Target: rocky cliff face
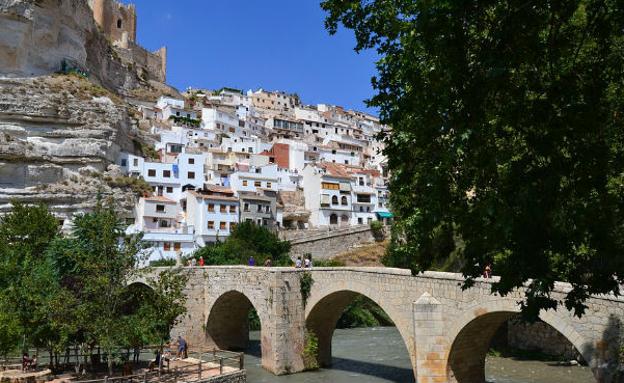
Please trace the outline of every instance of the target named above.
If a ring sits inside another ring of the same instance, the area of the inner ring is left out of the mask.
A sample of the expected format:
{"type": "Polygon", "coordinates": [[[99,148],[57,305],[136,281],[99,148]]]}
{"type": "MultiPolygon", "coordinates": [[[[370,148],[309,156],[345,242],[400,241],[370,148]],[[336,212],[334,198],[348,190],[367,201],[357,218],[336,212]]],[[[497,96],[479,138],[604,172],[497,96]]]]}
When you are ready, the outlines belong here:
{"type": "Polygon", "coordinates": [[[0,76],[21,77],[45,75],[61,70],[63,60],[76,64],[90,73],[91,80],[122,95],[131,96],[138,90],[145,89],[149,92],[175,94],[177,90],[160,83],[154,83],[140,77],[135,65],[122,62],[105,36],[98,28],[93,18],[93,14],[86,0],[0,0],[0,76]]]}
{"type": "Polygon", "coordinates": [[[136,121],[130,117],[127,104],[110,92],[82,78],[72,75],[57,75],[34,78],[0,79],[0,212],[9,208],[9,200],[16,199],[28,202],[46,201],[59,216],[70,217],[72,213],[87,210],[93,205],[98,195],[111,195],[127,212],[131,209],[135,198],[131,191],[110,187],[106,181],[120,176],[114,164],[120,151],[134,152],[141,139],[140,132],[136,127],[136,121]]]}

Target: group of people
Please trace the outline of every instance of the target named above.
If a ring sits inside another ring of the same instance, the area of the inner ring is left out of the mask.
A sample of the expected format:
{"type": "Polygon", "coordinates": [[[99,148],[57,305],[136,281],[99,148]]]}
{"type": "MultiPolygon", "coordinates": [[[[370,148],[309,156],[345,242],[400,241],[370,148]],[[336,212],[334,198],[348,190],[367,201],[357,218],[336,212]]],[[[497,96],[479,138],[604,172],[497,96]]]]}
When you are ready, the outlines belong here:
{"type": "MultiPolygon", "coordinates": [[[[310,254],[303,259],[299,255],[295,262],[295,268],[311,268],[312,266],[312,260],[310,254]]],[[[272,260],[269,256],[264,262],[263,266],[266,267],[271,267],[272,265],[272,260]]],[[[256,261],[254,257],[252,256],[251,255],[248,261],[248,266],[254,266],[256,265],[256,261]]]]}
{"type": "MultiPolygon", "coordinates": [[[[173,359],[173,357],[169,343],[167,343],[162,350],[160,348],[155,351],[155,359],[150,363],[149,368],[151,370],[156,367],[160,368],[164,363],[167,363],[173,359]]],[[[177,343],[177,352],[174,358],[180,359],[184,359],[188,358],[188,343],[182,336],[178,336],[176,343],[177,343]]]]}
{"type": "Polygon", "coordinates": [[[32,359],[27,352],[24,352],[22,358],[22,371],[24,372],[36,369],[37,365],[37,358],[35,355],[32,359]]]}
{"type": "Polygon", "coordinates": [[[190,258],[187,263],[187,266],[193,267],[198,266],[203,267],[205,264],[205,262],[202,255],[201,257],[200,255],[199,259],[195,259],[194,257],[190,258]]]}
{"type": "Polygon", "coordinates": [[[311,255],[307,255],[302,262],[302,257],[300,256],[299,255],[297,259],[295,262],[295,268],[312,268],[312,262],[311,255]]]}

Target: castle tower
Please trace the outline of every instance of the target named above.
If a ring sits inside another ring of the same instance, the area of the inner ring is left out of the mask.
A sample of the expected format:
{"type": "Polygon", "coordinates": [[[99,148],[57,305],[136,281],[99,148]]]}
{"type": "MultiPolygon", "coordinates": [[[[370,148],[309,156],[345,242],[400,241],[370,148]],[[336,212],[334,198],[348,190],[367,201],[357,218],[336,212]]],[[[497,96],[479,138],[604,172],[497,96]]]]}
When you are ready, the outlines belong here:
{"type": "Polygon", "coordinates": [[[124,37],[124,33],[128,34],[126,39],[134,43],[136,40],[137,20],[136,9],[133,4],[128,5],[124,5],[115,0],[88,0],[88,3],[92,10],[94,19],[105,34],[114,42],[121,42],[124,37]]]}

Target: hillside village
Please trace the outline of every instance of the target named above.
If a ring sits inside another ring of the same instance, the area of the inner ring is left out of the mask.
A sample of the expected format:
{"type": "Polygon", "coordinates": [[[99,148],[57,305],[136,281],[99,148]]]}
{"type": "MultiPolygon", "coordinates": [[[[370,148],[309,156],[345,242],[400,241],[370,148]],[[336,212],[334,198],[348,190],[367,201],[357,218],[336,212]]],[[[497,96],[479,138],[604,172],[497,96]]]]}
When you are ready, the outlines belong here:
{"type": "Polygon", "coordinates": [[[392,216],[388,209],[387,174],[381,144],[375,137],[385,128],[375,116],[325,104],[304,105],[297,95],[261,90],[244,92],[239,90],[226,88],[216,91],[189,89],[181,99],[162,97],[154,104],[136,103],[156,140],[151,158],[121,152],[118,164],[126,175],[145,180],[154,192],[142,196],[136,206],[134,223],[128,230],[146,233],[144,239],[153,245],[152,259],[169,258],[190,253],[199,246],[224,239],[239,222],[248,221],[277,230],[303,230],[312,228],[368,225],[375,220],[388,224],[392,216]]]}
{"type": "Polygon", "coordinates": [[[142,232],[151,249],[151,260],[184,256],[207,244],[227,238],[237,223],[248,221],[278,231],[366,227],[376,220],[388,224],[393,217],[388,208],[388,176],[378,134],[386,129],[376,116],[328,104],[308,105],[297,95],[279,91],[226,89],[188,89],[182,93],[167,85],[167,48],[150,52],[136,42],[138,20],[135,7],[112,0],[55,3],[47,0],[35,5],[22,1],[1,5],[0,27],[15,29],[17,38],[0,40],[0,90],[5,97],[0,107],[0,212],[10,211],[12,201],[47,204],[65,230],[70,230],[73,214],[89,211],[99,197],[112,198],[121,207],[130,233],[142,232]]]}

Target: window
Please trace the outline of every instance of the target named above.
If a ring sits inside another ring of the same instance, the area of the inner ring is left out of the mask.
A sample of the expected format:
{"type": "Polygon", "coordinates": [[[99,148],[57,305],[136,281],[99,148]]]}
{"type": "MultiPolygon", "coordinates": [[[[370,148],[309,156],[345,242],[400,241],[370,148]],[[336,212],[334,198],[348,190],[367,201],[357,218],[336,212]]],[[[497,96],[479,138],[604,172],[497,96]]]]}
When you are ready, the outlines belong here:
{"type": "Polygon", "coordinates": [[[122,21],[123,20],[119,19],[117,21],[117,28],[120,29],[122,28],[122,21]]]}
{"type": "Polygon", "coordinates": [[[156,170],[154,169],[149,169],[148,172],[148,176],[151,177],[155,177],[156,175],[156,170]]]}
{"type": "Polygon", "coordinates": [[[345,165],[346,164],[349,164],[348,160],[344,160],[345,165]]]}
{"type": "Polygon", "coordinates": [[[266,186],[267,188],[271,188],[272,187],[272,183],[271,182],[267,182],[266,186]]]}
{"type": "Polygon", "coordinates": [[[208,206],[208,212],[214,212],[215,210],[215,205],[213,203],[209,203],[208,206]]]}
{"type": "Polygon", "coordinates": [[[249,212],[250,211],[249,208],[249,203],[244,203],[244,210],[245,212],[249,212]]]}
{"type": "Polygon", "coordinates": [[[236,230],[235,229],[237,226],[237,224],[232,222],[231,224],[230,222],[230,231],[236,230]]]}
{"type": "Polygon", "coordinates": [[[227,211],[227,206],[222,204],[220,206],[220,212],[222,213],[226,213],[227,211]]]}
{"type": "Polygon", "coordinates": [[[127,159],[121,159],[121,165],[122,167],[126,167],[127,165],[127,159]]]}
{"type": "Polygon", "coordinates": [[[229,208],[229,213],[236,213],[236,206],[230,205],[229,208]]]}
{"type": "Polygon", "coordinates": [[[226,222],[220,222],[220,230],[225,230],[227,229],[226,224],[226,222]]]}
{"type": "Polygon", "coordinates": [[[165,205],[156,205],[156,212],[163,212],[164,214],[165,210],[165,205]]]}
{"type": "Polygon", "coordinates": [[[208,221],[207,226],[207,227],[209,230],[213,230],[214,228],[214,221],[208,221]]]}
{"type": "Polygon", "coordinates": [[[266,205],[268,206],[265,206],[265,211],[268,215],[270,212],[270,206],[266,205]]]}
{"type": "Polygon", "coordinates": [[[167,188],[166,186],[166,192],[169,193],[173,193],[173,187],[168,186],[167,188]]]}
{"type": "Polygon", "coordinates": [[[348,205],[348,201],[346,196],[342,196],[341,199],[341,205],[348,205]]]}
{"type": "Polygon", "coordinates": [[[371,196],[368,194],[357,194],[357,202],[360,203],[371,203],[371,196]]]}
{"type": "Polygon", "coordinates": [[[332,150],[332,154],[336,154],[336,150],[332,150]]]}
{"type": "Polygon", "coordinates": [[[247,185],[248,187],[248,182],[247,180],[243,180],[242,182],[242,186],[246,187],[247,185]]]}
{"type": "Polygon", "coordinates": [[[195,164],[195,159],[193,158],[189,158],[188,160],[188,164],[195,164]]]}
{"type": "Polygon", "coordinates": [[[257,207],[257,212],[262,212],[262,205],[258,204],[257,207]]]}
{"type": "Polygon", "coordinates": [[[362,218],[358,218],[358,224],[361,224],[359,225],[363,224],[363,219],[362,218]]]}
{"type": "Polygon", "coordinates": [[[159,223],[159,227],[162,228],[167,228],[171,227],[171,226],[169,222],[170,221],[164,220],[160,220],[159,223]]]}
{"type": "Polygon", "coordinates": [[[261,181],[255,181],[254,184],[255,187],[261,187],[262,184],[261,181]]]}
{"type": "Polygon", "coordinates": [[[174,247],[173,245],[174,251],[180,251],[181,249],[181,243],[179,242],[174,242],[174,247]]]}
{"type": "Polygon", "coordinates": [[[138,160],[139,159],[135,158],[133,160],[133,166],[138,166],[138,160]]]}
{"type": "Polygon", "coordinates": [[[330,217],[330,225],[334,225],[338,224],[338,218],[336,214],[331,214],[330,217]]]}
{"type": "Polygon", "coordinates": [[[332,205],[338,205],[338,197],[334,195],[333,197],[332,195],[332,205]]]}
{"type": "Polygon", "coordinates": [[[166,178],[170,178],[171,176],[171,171],[169,170],[163,170],[163,177],[166,178]]]}
{"type": "Polygon", "coordinates": [[[171,244],[168,242],[164,242],[163,247],[165,251],[170,251],[171,249],[171,244]]]}
{"type": "Polygon", "coordinates": [[[340,189],[339,184],[335,183],[330,183],[324,182],[322,183],[322,187],[323,189],[332,190],[338,190],[340,189]]]}
{"type": "Polygon", "coordinates": [[[188,178],[191,179],[195,179],[195,172],[188,172],[188,178]]]}

